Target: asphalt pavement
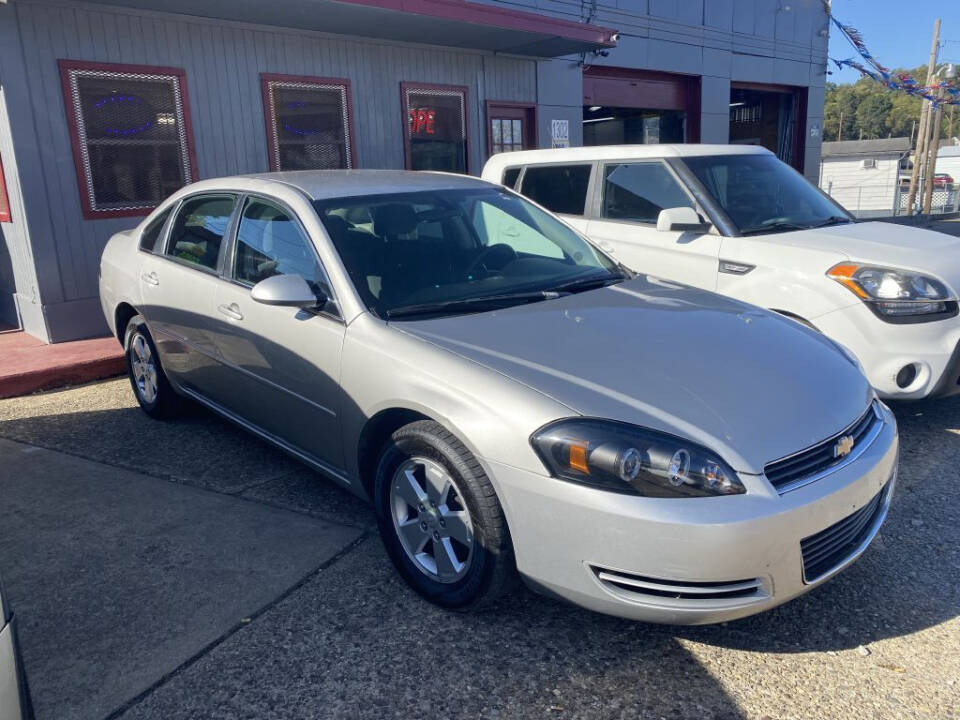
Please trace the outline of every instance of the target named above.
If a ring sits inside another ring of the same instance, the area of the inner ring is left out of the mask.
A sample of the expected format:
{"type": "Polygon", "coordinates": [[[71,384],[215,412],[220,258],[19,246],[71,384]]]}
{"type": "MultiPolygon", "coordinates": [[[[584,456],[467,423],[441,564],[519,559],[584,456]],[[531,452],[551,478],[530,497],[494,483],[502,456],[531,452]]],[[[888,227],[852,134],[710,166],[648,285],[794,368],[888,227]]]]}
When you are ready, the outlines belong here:
{"type": "Polygon", "coordinates": [[[769,613],[719,626],[683,628],[648,625],[602,616],[521,590],[485,614],[448,613],[425,603],[401,583],[384,555],[369,508],[350,495],[240,430],[198,409],[172,424],[150,420],[136,407],[126,380],[116,380],[0,402],[0,540],[0,571],[18,618],[25,662],[40,720],[67,718],[578,718],[960,718],[960,482],[960,398],[896,406],[902,439],[901,474],[891,513],[879,539],[855,565],[821,588],[769,613]]]}

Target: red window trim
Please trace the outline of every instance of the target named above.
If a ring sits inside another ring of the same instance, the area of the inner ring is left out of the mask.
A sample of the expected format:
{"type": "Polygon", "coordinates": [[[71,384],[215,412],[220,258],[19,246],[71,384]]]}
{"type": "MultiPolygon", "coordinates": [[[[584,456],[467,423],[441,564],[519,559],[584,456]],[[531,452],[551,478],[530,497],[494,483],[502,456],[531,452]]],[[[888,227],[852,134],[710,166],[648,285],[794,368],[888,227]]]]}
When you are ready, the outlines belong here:
{"type": "Polygon", "coordinates": [[[181,68],[115,63],[105,63],[58,59],[58,64],[63,92],[64,106],[73,152],[83,217],[90,220],[125,217],[140,217],[148,215],[157,206],[119,210],[98,210],[93,207],[90,201],[91,190],[85,173],[83,159],[83,150],[80,140],[76,114],[74,111],[70,78],[70,72],[74,70],[88,70],[128,74],[162,75],[176,77],[179,88],[188,159],[190,167],[186,180],[188,184],[197,180],[198,176],[195,148],[185,70],[181,68]]]}
{"type": "Polygon", "coordinates": [[[305,76],[269,73],[261,73],[261,91],[270,171],[274,172],[279,171],[279,145],[272,131],[274,126],[273,110],[270,103],[269,92],[269,83],[274,82],[299,83],[313,85],[338,85],[344,88],[346,103],[346,116],[347,150],[350,169],[356,168],[356,159],[354,121],[351,84],[349,79],[312,76],[305,76]]]}
{"type": "Polygon", "coordinates": [[[470,111],[469,88],[466,86],[424,83],[418,82],[400,82],[400,90],[404,147],[405,169],[411,170],[411,154],[409,124],[407,105],[407,91],[411,89],[418,90],[436,90],[461,92],[463,96],[464,106],[463,120],[464,126],[465,152],[465,174],[470,174],[470,111]]]}
{"type": "Polygon", "coordinates": [[[532,110],[532,147],[529,149],[537,149],[539,145],[538,118],[538,111],[537,104],[532,102],[501,101],[493,100],[486,100],[485,105],[487,151],[488,158],[492,153],[492,148],[493,144],[492,140],[491,113],[492,108],[513,108],[521,110],[532,110]]]}
{"type": "Polygon", "coordinates": [[[12,222],[12,209],[10,205],[9,200],[3,166],[2,158],[0,158],[0,199],[6,210],[0,210],[0,222],[12,222]]]}

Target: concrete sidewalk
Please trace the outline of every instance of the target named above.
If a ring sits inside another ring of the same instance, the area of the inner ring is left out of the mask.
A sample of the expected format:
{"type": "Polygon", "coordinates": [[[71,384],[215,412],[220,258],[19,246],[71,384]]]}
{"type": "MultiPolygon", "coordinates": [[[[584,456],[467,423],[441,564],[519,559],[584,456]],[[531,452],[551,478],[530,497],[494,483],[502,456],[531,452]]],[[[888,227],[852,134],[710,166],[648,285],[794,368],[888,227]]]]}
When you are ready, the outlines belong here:
{"type": "Polygon", "coordinates": [[[79,384],[120,374],[124,371],[125,363],[122,348],[115,338],[109,337],[54,344],[46,344],[22,331],[0,328],[0,399],[28,394],[40,390],[79,384]]]}

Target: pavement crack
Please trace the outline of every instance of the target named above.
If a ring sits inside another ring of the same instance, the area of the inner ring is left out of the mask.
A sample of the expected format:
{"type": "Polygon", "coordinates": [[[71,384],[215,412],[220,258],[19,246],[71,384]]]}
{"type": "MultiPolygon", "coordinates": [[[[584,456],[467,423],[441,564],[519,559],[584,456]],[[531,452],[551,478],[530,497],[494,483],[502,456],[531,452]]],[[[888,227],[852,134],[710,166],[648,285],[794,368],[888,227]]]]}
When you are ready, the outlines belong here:
{"type": "Polygon", "coordinates": [[[103,720],[115,720],[137,705],[154,692],[198,662],[242,629],[248,627],[255,621],[301,588],[320,573],[329,568],[355,550],[371,536],[371,530],[364,530],[360,535],[323,562],[309,571],[295,583],[282,592],[272,600],[237,622],[217,638],[203,647],[172,670],[164,674],[146,688],[122,704],[105,716],[103,720]]]}

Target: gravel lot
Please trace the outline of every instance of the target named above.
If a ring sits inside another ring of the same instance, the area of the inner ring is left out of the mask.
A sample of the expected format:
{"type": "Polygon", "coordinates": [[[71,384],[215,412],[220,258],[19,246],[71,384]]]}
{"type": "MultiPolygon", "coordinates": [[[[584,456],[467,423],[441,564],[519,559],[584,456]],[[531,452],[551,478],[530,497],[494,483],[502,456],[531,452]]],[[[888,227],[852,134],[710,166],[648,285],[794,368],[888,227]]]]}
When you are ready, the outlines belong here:
{"type": "Polygon", "coordinates": [[[901,479],[883,535],[857,564],[817,591],[764,615],[719,626],[687,629],[638,624],[602,616],[522,591],[481,615],[450,614],[423,603],[398,580],[384,554],[366,506],[266,445],[200,410],[175,423],[152,422],[136,408],[127,382],[117,380],[1,402],[0,450],[0,569],[19,621],[26,665],[40,718],[361,718],[479,717],[716,718],[960,718],[960,399],[897,406],[902,440],[901,479]]]}

